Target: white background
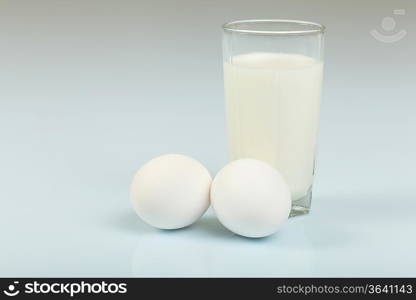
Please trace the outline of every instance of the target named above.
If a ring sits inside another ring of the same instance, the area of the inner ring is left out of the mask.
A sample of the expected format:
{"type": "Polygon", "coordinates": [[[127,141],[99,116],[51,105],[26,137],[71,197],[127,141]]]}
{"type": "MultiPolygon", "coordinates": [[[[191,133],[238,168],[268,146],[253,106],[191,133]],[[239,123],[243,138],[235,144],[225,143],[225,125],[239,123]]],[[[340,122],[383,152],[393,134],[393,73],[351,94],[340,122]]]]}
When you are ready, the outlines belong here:
{"type": "Polygon", "coordinates": [[[416,276],[416,205],[415,180],[416,160],[415,17],[415,1],[236,1],[196,1],[0,0],[0,276],[416,276]],[[214,175],[227,161],[222,79],[221,38],[220,26],[224,22],[244,18],[292,18],[319,22],[327,25],[325,80],[322,107],[318,162],[311,215],[291,219],[279,233],[266,239],[252,240],[235,236],[221,226],[211,212],[187,229],[167,232],[156,230],[142,223],[132,211],[129,200],[129,185],[135,171],[149,159],[164,153],[183,153],[200,160],[214,175]],[[374,39],[369,33],[373,28],[388,36],[404,28],[408,36],[396,43],[386,44],[374,39]],[[386,15],[394,17],[397,27],[391,32],[382,31],[381,22],[386,15]],[[393,16],[393,9],[406,9],[406,16],[393,16]]]}

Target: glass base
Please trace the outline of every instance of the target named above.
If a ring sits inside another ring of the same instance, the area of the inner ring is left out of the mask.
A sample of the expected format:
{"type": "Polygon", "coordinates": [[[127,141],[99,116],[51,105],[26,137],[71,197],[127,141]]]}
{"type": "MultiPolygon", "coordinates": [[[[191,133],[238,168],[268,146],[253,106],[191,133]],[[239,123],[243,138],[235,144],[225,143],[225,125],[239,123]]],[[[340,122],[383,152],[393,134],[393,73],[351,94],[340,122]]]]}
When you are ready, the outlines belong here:
{"type": "Polygon", "coordinates": [[[307,214],[309,213],[311,205],[312,193],[312,187],[311,187],[305,196],[299,199],[292,201],[292,206],[291,211],[289,217],[294,217],[307,214]]]}

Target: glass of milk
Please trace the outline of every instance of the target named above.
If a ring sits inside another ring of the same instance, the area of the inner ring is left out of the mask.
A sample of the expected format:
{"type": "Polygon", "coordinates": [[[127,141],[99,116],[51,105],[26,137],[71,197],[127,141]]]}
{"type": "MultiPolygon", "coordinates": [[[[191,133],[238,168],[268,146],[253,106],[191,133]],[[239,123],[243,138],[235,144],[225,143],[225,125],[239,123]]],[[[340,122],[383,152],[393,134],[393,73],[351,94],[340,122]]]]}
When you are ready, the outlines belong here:
{"type": "Polygon", "coordinates": [[[253,158],[265,161],[280,171],[290,187],[292,199],[291,217],[308,213],[311,207],[312,189],[314,173],[323,68],[323,46],[324,26],[311,22],[288,20],[244,20],[227,23],[223,27],[223,50],[226,109],[230,159],[253,158]]]}

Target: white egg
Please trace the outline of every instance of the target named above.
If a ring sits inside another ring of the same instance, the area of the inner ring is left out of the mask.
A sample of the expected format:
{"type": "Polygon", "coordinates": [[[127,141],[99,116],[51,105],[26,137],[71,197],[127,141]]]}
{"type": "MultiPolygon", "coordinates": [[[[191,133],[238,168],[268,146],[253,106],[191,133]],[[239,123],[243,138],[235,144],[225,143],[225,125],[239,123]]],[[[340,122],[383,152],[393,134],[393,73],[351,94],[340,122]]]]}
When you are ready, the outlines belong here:
{"type": "Polygon", "coordinates": [[[253,159],[242,159],[231,162],[227,165],[217,174],[212,183],[211,188],[211,204],[219,220],[226,228],[239,235],[255,238],[268,236],[277,231],[288,218],[291,208],[291,197],[289,188],[282,176],[276,169],[261,161],[253,159]]]}
{"type": "Polygon", "coordinates": [[[197,161],[187,156],[175,154],[169,154],[160,156],[146,163],[136,174],[131,185],[131,198],[135,211],[143,221],[155,227],[162,229],[175,229],[184,227],[190,225],[203,215],[209,205],[209,195],[212,179],[207,169],[197,161]]]}

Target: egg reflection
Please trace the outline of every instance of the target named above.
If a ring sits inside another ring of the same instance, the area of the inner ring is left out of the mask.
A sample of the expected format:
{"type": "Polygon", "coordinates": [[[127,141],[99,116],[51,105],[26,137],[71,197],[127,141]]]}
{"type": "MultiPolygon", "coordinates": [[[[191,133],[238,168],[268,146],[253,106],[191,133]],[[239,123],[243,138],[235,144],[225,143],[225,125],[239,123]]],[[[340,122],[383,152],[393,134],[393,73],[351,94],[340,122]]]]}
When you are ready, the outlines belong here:
{"type": "Polygon", "coordinates": [[[141,235],[138,239],[136,248],[132,256],[131,267],[133,276],[138,277],[238,277],[252,277],[307,276],[314,273],[314,252],[305,233],[304,219],[298,218],[294,220],[289,220],[290,226],[272,236],[259,240],[250,239],[238,236],[226,230],[210,212],[194,225],[186,229],[166,232],[160,231],[154,231],[141,235]]]}

